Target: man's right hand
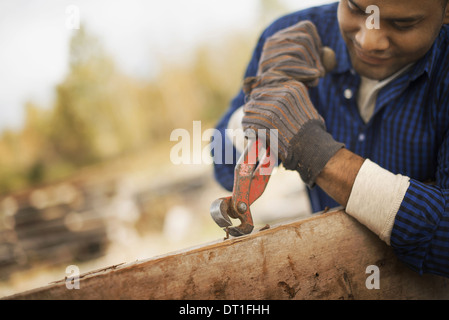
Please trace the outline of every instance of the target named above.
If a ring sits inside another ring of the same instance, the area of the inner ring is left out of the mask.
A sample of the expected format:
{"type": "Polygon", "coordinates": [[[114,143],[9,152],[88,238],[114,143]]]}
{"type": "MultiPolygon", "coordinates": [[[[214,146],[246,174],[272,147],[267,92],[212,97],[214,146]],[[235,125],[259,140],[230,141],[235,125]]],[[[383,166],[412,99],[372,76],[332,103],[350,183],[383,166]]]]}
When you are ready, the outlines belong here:
{"type": "Polygon", "coordinates": [[[268,39],[264,47],[257,76],[245,80],[244,90],[246,95],[247,102],[244,106],[245,114],[242,121],[243,128],[254,130],[265,129],[267,133],[272,129],[278,130],[278,149],[280,158],[286,168],[292,170],[297,170],[306,184],[312,185],[326,163],[344,145],[337,142],[326,132],[324,120],[318,113],[309,98],[307,86],[316,85],[319,77],[324,75],[325,70],[321,61],[321,56],[323,52],[320,39],[314,25],[308,21],[303,21],[292,27],[280,31],[268,39]]]}

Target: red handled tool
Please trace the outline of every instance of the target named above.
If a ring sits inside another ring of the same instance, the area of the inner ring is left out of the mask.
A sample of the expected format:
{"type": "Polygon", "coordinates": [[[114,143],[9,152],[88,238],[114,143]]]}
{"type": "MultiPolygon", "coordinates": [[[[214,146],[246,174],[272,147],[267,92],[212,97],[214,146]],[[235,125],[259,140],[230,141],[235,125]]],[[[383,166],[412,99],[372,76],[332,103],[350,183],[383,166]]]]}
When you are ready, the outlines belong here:
{"type": "Polygon", "coordinates": [[[262,195],[271,176],[273,169],[277,162],[277,155],[270,152],[270,147],[267,147],[264,152],[261,140],[257,139],[253,139],[249,141],[245,151],[240,158],[235,168],[233,192],[232,196],[215,200],[212,204],[210,210],[212,218],[219,226],[228,230],[231,235],[236,237],[251,233],[254,227],[254,225],[250,209],[251,204],[255,201],[262,195]],[[234,227],[230,218],[239,219],[242,223],[238,226],[234,227]]]}

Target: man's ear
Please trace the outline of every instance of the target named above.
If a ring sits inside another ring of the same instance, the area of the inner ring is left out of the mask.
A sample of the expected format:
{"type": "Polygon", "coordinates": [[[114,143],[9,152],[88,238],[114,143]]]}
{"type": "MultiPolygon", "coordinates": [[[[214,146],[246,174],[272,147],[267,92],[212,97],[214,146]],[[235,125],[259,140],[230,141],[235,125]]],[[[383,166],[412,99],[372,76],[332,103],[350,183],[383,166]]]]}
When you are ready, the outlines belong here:
{"type": "Polygon", "coordinates": [[[445,24],[449,24],[449,3],[447,3],[446,6],[445,10],[445,14],[443,23],[445,24]]]}

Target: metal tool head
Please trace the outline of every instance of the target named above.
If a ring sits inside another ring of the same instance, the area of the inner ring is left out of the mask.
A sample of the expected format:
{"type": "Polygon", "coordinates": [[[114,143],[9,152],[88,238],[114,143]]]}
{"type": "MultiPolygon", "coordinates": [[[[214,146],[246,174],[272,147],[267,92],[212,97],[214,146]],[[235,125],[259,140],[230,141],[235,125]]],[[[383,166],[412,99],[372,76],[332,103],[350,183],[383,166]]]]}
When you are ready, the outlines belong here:
{"type": "Polygon", "coordinates": [[[227,212],[228,210],[228,204],[229,200],[225,198],[221,198],[217,199],[211,204],[210,211],[212,218],[217,224],[219,226],[223,228],[229,227],[232,226],[232,223],[227,212]]]}
{"type": "Polygon", "coordinates": [[[216,200],[211,204],[210,211],[212,217],[215,222],[222,228],[226,228],[227,232],[232,236],[236,237],[251,233],[254,227],[252,223],[252,218],[249,222],[246,217],[251,215],[249,211],[249,207],[241,214],[236,213],[232,205],[232,197],[228,197],[226,198],[220,198],[216,200]],[[234,227],[231,221],[230,217],[237,219],[240,219],[241,223],[238,227],[234,227]],[[246,210],[249,212],[245,215],[246,210]]]}

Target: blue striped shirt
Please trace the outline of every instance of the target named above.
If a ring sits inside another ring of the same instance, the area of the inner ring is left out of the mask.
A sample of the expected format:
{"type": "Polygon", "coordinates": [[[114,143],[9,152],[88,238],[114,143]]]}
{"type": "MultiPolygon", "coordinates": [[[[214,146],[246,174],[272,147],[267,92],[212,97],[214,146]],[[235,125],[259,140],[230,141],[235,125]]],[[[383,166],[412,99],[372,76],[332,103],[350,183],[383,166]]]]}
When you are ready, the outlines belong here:
{"type": "MultiPolygon", "coordinates": [[[[360,116],[356,97],[361,80],[359,75],[354,72],[344,41],[339,31],[337,16],[337,2],[296,12],[285,16],[275,21],[262,33],[244,77],[252,76],[256,74],[263,45],[266,38],[278,31],[294,24],[301,20],[310,20],[317,26],[323,45],[331,47],[336,53],[338,60],[336,68],[322,79],[317,87],[310,89],[311,100],[316,108],[326,121],[327,130],[336,140],[346,144],[347,149],[374,162],[393,173],[410,177],[410,185],[395,219],[390,241],[398,257],[414,270],[420,273],[433,273],[449,277],[449,46],[449,26],[444,25],[431,49],[405,73],[395,79],[379,92],[373,116],[367,124],[360,116]]],[[[322,211],[326,206],[333,207],[339,205],[319,188],[308,190],[313,212],[322,211]]],[[[232,190],[234,169],[233,164],[221,164],[215,159],[215,177],[227,190],[232,190]]],[[[241,90],[232,101],[229,109],[216,126],[223,136],[230,117],[235,110],[244,104],[244,95],[241,90]]],[[[230,141],[225,139],[223,150],[230,141]]]]}

